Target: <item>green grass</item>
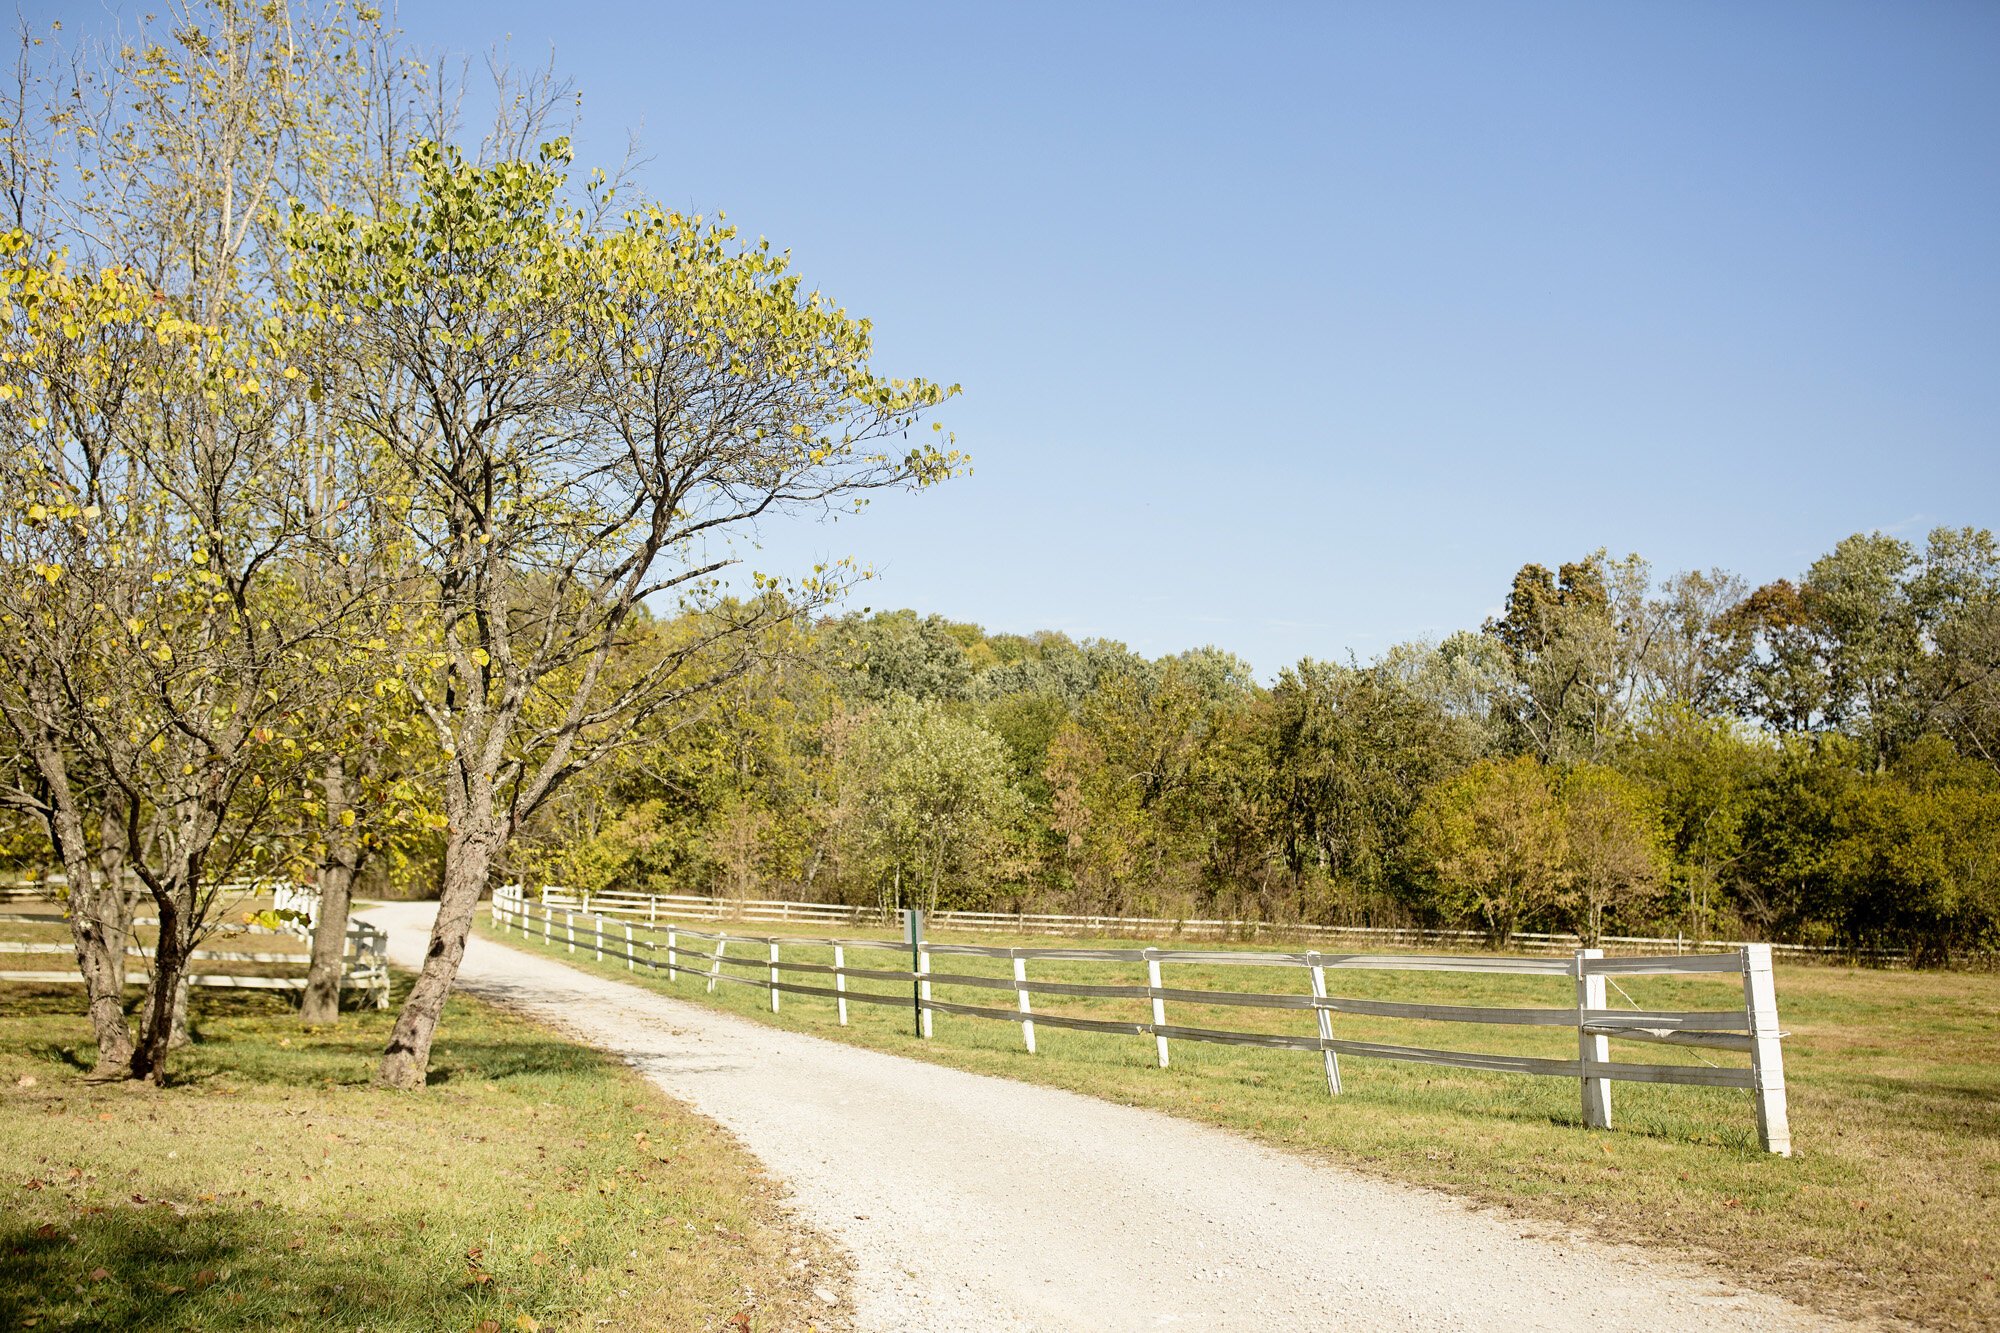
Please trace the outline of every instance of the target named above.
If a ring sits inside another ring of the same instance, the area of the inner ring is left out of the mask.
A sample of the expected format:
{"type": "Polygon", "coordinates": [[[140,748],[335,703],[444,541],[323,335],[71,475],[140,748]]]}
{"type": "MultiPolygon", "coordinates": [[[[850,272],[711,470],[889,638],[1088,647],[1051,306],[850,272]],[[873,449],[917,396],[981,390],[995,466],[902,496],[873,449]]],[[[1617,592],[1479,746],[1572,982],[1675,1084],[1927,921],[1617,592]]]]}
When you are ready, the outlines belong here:
{"type": "Polygon", "coordinates": [[[830,1328],[810,1288],[842,1286],[839,1259],[777,1209],[774,1184],[727,1134],[672,1102],[612,1060],[486,1005],[455,998],[441,1027],[430,1088],[417,1095],[390,1093],[368,1085],[394,1012],[345,1014],[336,1029],[307,1033],[287,1000],[262,993],[196,992],[196,1045],[177,1054],[167,1088],[85,1082],[92,1054],[76,988],[0,984],[0,1328],[499,1330],[544,1327],[698,1330],[777,1329],[830,1328]]]}
{"type": "MultiPolygon", "coordinates": [[[[563,949],[559,916],[555,949],[562,959],[764,1021],[975,1071],[1044,1083],[1221,1125],[1291,1150],[1401,1180],[1431,1185],[1532,1218],[1695,1256],[1746,1283],[1783,1292],[1824,1311],[1904,1318],[1943,1327],[2000,1326],[2000,991],[2000,975],[1780,967],[1778,979],[1795,1156],[1787,1161],[1759,1152],[1747,1091],[1614,1083],[1614,1131],[1584,1131],[1576,1082],[1344,1057],[1344,1096],[1328,1097],[1317,1055],[1174,1041],[1170,1069],[1155,1068],[1153,1040],[1037,1028],[1039,1055],[1025,1054],[1018,1024],[937,1014],[933,1041],[913,1038],[909,1008],[850,1004],[851,1026],[835,1027],[832,1000],[786,995],[775,1017],[762,990],[724,985],[711,997],[696,976],[672,983],[563,949]]],[[[1333,995],[1516,1007],[1575,1003],[1568,979],[1333,970],[1327,980],[1333,995]]],[[[1574,1031],[1334,1017],[1339,1035],[1413,1045],[1575,1058],[1574,1031]]],[[[1741,1006],[1740,978],[1621,978],[1612,1005],[1721,1010],[1741,1006]]],[[[1305,987],[1302,970],[1165,965],[1168,987],[1275,991],[1305,987]]],[[[1312,1034],[1311,1014],[1169,1005],[1172,1024],[1312,1034]]],[[[1143,965],[1033,962],[1029,974],[1045,980],[1144,983],[1143,965]]],[[[1082,1017],[1146,1019],[1146,1001],[1036,996],[1036,1008],[1082,1017]]],[[[1613,1042],[1613,1058],[1642,1063],[1744,1063],[1742,1056],[1613,1042]]],[[[937,987],[937,999],[1010,1008],[1008,991],[937,987]]],[[[1009,962],[935,956],[935,970],[1009,976],[1009,962]]],[[[830,962],[832,950],[802,945],[783,949],[786,961],[830,962]]],[[[895,955],[848,953],[849,966],[897,967],[895,955]]],[[[1068,941],[966,935],[966,942],[1052,945],[1068,941]]],[[[806,933],[753,925],[744,934],[806,933]]],[[[756,959],[734,971],[757,976],[756,959]]]]}

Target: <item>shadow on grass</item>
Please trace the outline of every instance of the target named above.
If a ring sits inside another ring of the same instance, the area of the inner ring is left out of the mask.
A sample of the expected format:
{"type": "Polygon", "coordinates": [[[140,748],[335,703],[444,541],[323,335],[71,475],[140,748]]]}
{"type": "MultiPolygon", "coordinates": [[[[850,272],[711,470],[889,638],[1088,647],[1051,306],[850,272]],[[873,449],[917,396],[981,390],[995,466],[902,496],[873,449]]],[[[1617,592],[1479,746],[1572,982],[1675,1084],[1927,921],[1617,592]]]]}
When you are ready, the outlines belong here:
{"type": "Polygon", "coordinates": [[[39,1226],[16,1220],[0,1228],[0,1328],[87,1329],[238,1329],[355,1327],[388,1323],[397,1328],[477,1326],[482,1315],[504,1316],[505,1296],[465,1286],[423,1264],[362,1264],[318,1244],[301,1251],[275,1239],[312,1223],[286,1214],[204,1209],[184,1217],[164,1207],[118,1207],[39,1226]]]}
{"type": "Polygon", "coordinates": [[[58,1328],[253,1327],[263,1318],[231,1318],[228,1292],[217,1290],[225,1273],[242,1260],[248,1246],[245,1219],[227,1214],[182,1219],[165,1210],[121,1209],[34,1227],[19,1222],[0,1232],[0,1327],[40,1326],[58,1328]]]}
{"type": "Polygon", "coordinates": [[[451,1040],[447,1037],[434,1049],[429,1084],[438,1085],[457,1079],[499,1081],[516,1078],[567,1078],[583,1076],[601,1068],[605,1057],[588,1047],[557,1039],[526,1041],[451,1040]]]}
{"type": "Polygon", "coordinates": [[[1928,1130],[1958,1138],[2000,1139],[2000,1092],[1992,1082],[1957,1082],[1878,1075],[1850,1077],[1845,1081],[1857,1089],[1865,1089],[1868,1097],[1879,1105],[1894,1107],[1897,1115],[1928,1130]]]}

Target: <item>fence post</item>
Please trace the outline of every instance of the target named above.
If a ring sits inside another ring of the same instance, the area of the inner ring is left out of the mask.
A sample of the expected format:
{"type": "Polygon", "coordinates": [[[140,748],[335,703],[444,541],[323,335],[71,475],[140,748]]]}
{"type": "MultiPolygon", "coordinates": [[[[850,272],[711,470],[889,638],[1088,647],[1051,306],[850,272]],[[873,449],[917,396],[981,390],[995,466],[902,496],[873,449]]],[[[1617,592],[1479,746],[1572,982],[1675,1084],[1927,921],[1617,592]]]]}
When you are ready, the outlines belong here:
{"type": "Polygon", "coordinates": [[[566,910],[566,936],[568,952],[575,953],[574,911],[566,910]]]}
{"type": "Polygon", "coordinates": [[[657,925],[657,911],[658,899],[656,895],[648,895],[648,921],[649,927],[657,925]]]}
{"type": "Polygon", "coordinates": [[[588,890],[583,890],[581,896],[581,908],[587,915],[590,911],[590,894],[588,890]]]}
{"type": "Polygon", "coordinates": [[[544,943],[546,947],[552,944],[552,909],[545,904],[543,909],[544,943]]]}
{"type": "Polygon", "coordinates": [[[1166,1018],[1163,998],[1158,994],[1163,984],[1156,948],[1147,948],[1144,952],[1146,956],[1153,1025],[1155,1030],[1158,1067],[1163,1069],[1169,1066],[1168,1038],[1156,1032],[1158,1028],[1165,1026],[1166,1018]]]}
{"type": "Polygon", "coordinates": [[[927,971],[927,953],[924,947],[923,928],[923,912],[919,909],[911,908],[906,911],[906,936],[911,952],[913,983],[913,1029],[916,1036],[926,1038],[930,1036],[931,1025],[929,1013],[925,1006],[930,997],[929,982],[923,978],[927,971]]]}
{"type": "Polygon", "coordinates": [[[1611,1103],[1610,1080],[1591,1076],[1590,1067],[1610,1062],[1608,1037],[1590,1034],[1586,1029],[1586,1010],[1604,1010],[1607,1004],[1605,980],[1603,974],[1586,971],[1586,961],[1603,958],[1603,950],[1594,948],[1576,950],[1575,970],[1582,1112],[1585,1127],[1604,1129],[1611,1128],[1611,1103]]]}
{"type": "Polygon", "coordinates": [[[624,926],[625,946],[626,959],[628,964],[628,971],[635,971],[635,954],[633,930],[632,925],[628,923],[624,926]]]}
{"type": "Polygon", "coordinates": [[[779,973],[780,945],[774,940],[769,943],[769,989],[770,1009],[775,1015],[780,1009],[779,973]]]}
{"type": "Polygon", "coordinates": [[[1031,1014],[1030,995],[1025,987],[1026,977],[1026,959],[1015,949],[1013,959],[1013,972],[1017,985],[1018,1009],[1023,1016],[1022,1027],[1025,1050],[1031,1055],[1036,1053],[1034,1022],[1026,1016],[1031,1014]]]}
{"type": "Polygon", "coordinates": [[[1791,1150],[1771,945],[1753,944],[1742,947],[1746,1015],[1751,1040],[1752,1086],[1760,1144],[1766,1152],[1789,1157],[1791,1150]]]}
{"type": "Polygon", "coordinates": [[[677,971],[676,930],[670,926],[667,932],[667,943],[668,977],[670,983],[677,980],[677,971]]]}
{"type": "Polygon", "coordinates": [[[595,944],[595,959],[599,962],[603,961],[603,951],[604,937],[602,928],[604,923],[604,918],[600,915],[593,914],[592,916],[595,944]]]}
{"type": "Polygon", "coordinates": [[[726,944],[726,936],[718,934],[713,962],[710,971],[706,990],[711,994],[715,992],[718,978],[726,944]]]}
{"type": "Polygon", "coordinates": [[[1333,1037],[1331,1013],[1322,1002],[1327,998],[1321,956],[1318,951],[1308,951],[1307,955],[1311,992],[1314,999],[1318,1031],[1322,1044],[1323,1063],[1329,1094],[1337,1097],[1342,1092],[1337,1053],[1327,1044],[1333,1037]]]}
{"type": "Polygon", "coordinates": [[[839,1025],[846,1026],[848,1021],[848,1003],[845,997],[846,985],[844,954],[844,947],[836,943],[834,947],[835,988],[838,993],[837,1002],[839,1025]]]}

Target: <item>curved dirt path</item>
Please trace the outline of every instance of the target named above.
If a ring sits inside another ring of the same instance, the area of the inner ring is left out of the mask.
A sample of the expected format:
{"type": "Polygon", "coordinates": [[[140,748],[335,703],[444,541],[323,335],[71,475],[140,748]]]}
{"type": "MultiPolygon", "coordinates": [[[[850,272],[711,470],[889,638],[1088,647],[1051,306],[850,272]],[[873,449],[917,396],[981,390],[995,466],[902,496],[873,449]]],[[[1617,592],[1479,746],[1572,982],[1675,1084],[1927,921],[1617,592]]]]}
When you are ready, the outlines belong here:
{"type": "MultiPolygon", "coordinates": [[[[1830,1327],[1829,1322],[1773,1297],[1737,1291],[1702,1271],[1625,1247],[1523,1234],[1523,1224],[1420,1188],[1395,1186],[1288,1156],[1220,1130],[1071,1093],[941,1067],[773,1028],[572,969],[551,958],[472,938],[458,984],[469,993],[521,1009],[626,1059],[662,1088],[728,1128],[790,1185],[799,1214],[846,1245],[856,1262],[853,1317],[862,1329],[902,1333],[986,1333],[990,1330],[1420,1329],[1425,1330],[1798,1329],[1830,1327]]],[[[409,968],[420,964],[433,908],[407,903],[365,913],[389,931],[391,960],[409,968]]]]}

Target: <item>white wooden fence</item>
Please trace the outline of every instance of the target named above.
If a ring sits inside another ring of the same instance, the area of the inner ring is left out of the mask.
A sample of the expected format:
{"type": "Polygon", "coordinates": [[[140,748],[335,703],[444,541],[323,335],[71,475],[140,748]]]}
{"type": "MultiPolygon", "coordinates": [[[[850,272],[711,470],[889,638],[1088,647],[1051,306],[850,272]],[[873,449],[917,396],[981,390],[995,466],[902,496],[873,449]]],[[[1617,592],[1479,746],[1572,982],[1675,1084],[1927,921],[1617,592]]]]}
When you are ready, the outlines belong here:
{"type": "Polygon", "coordinates": [[[1153,1038],[1159,1065],[1168,1065],[1170,1041],[1183,1040],[1305,1051],[1320,1056],[1330,1095],[1341,1093],[1340,1055],[1578,1080],[1585,1125],[1609,1128],[1613,1081],[1748,1089],[1752,1093],[1760,1144],[1770,1153],[1791,1154],[1771,946],[1751,943],[1725,953],[1607,958],[1600,949],[1575,950],[1569,958],[1325,953],[1316,950],[1273,952],[1145,948],[1008,947],[936,942],[924,938],[922,914],[912,914],[905,940],[757,935],[700,929],[655,911],[645,923],[551,900],[531,903],[519,886],[505,886],[491,899],[493,924],[549,946],[588,952],[677,980],[684,974],[701,977],[710,992],[723,982],[765,989],[775,1012],[784,993],[831,998],[842,1026],[852,1002],[911,1007],[915,1027],[927,1038],[938,1013],[1020,1024],[1025,1048],[1034,1053],[1036,1025],[1153,1038]],[[1344,970],[1478,973],[1568,978],[1575,1001],[1560,1007],[1498,1007],[1410,1003],[1330,995],[1325,974],[1344,970]],[[1334,1031],[1338,1013],[1398,1019],[1574,1029],[1579,1053],[1575,1060],[1434,1049],[1344,1038],[1334,1031]],[[1619,977],[1733,973],[1741,978],[1743,1006],[1714,1012],[1608,1008],[1607,983],[1619,977]],[[1175,1025],[1166,1017],[1169,1003],[1314,1012],[1318,1034],[1311,1036],[1175,1025]],[[1305,986],[1279,993],[1177,988],[1163,984],[1163,965],[1190,965],[1300,969],[1305,986]],[[1611,1039],[1740,1052],[1750,1057],[1749,1067],[1631,1063],[1611,1060],[1611,1039]],[[1146,984],[1092,984],[1029,978],[1028,963],[1054,960],[1146,965],[1146,984]],[[1116,1021],[1034,1012],[1033,995],[1149,1000],[1151,1021],[1116,1021]],[[943,956],[1010,960],[1012,978],[937,971],[932,962],[943,956]],[[1013,1007],[948,1003],[932,995],[938,985],[1012,992],[1013,1007]],[[831,948],[832,964],[783,960],[782,948],[831,948]],[[848,952],[896,954],[896,967],[849,967],[848,952]],[[909,986],[907,994],[854,989],[850,980],[909,986]],[[749,947],[751,954],[730,956],[730,946],[749,947]]]}
{"type": "MultiPolygon", "coordinates": [[[[1336,926],[1223,919],[943,911],[925,914],[934,929],[986,933],[1249,939],[1265,936],[1337,944],[1372,944],[1394,948],[1485,946],[1488,936],[1473,930],[1336,926]]],[[[607,916],[652,921],[674,918],[754,923],[903,926],[907,912],[874,907],[626,892],[579,892],[555,885],[543,885],[538,897],[549,905],[597,912],[607,916]]],[[[1754,942],[1663,937],[1603,936],[1596,944],[1608,954],[1738,950],[1754,942]]],[[[1895,962],[1905,956],[1894,950],[1855,950],[1803,944],[1768,944],[1774,957],[1791,960],[1863,958],[1876,963],[1895,962]]],[[[1516,932],[1510,945],[1520,953],[1570,955],[1583,944],[1575,934],[1516,932]]]]}
{"type": "MultiPolygon", "coordinates": [[[[247,949],[199,948],[192,953],[191,960],[297,967],[296,974],[262,975],[232,972],[189,973],[188,984],[201,987],[304,991],[310,952],[247,949]]],[[[365,921],[351,921],[346,932],[340,985],[343,991],[361,991],[372,1008],[387,1009],[390,997],[386,933],[365,921]]],[[[254,923],[227,926],[228,934],[288,938],[311,944],[311,919],[303,913],[274,928],[254,923]]],[[[0,938],[0,955],[74,955],[74,945],[67,941],[28,941],[0,938]]],[[[0,981],[22,981],[49,984],[82,984],[83,976],[76,970],[0,970],[0,981]]],[[[0,911],[0,933],[13,924],[67,924],[67,917],[60,912],[0,911]]],[[[294,885],[281,884],[271,887],[280,908],[300,912],[300,895],[317,896],[294,885]]],[[[135,942],[127,945],[126,956],[150,961],[155,949],[135,942]]],[[[157,927],[157,918],[141,917],[133,919],[133,927],[157,927]]],[[[147,974],[141,971],[128,976],[127,985],[145,985],[147,974]]]]}

